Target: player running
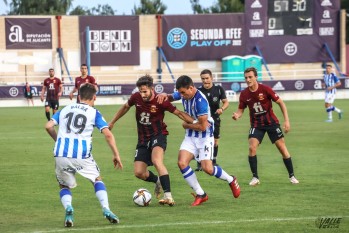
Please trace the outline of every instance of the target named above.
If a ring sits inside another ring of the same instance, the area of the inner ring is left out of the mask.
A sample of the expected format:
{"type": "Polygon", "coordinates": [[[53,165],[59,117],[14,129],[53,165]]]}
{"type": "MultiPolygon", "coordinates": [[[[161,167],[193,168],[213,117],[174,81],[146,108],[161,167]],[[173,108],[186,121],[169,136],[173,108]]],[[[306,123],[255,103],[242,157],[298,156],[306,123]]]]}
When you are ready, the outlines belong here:
{"type": "Polygon", "coordinates": [[[136,84],[139,90],[139,92],[134,93],[124,105],[117,112],[109,124],[110,129],[112,129],[116,121],[126,114],[132,106],[136,106],[136,118],[138,133],[138,145],[137,143],[134,164],[134,173],[136,177],[145,181],[155,183],[155,194],[157,198],[160,198],[162,188],[165,196],[159,200],[159,204],[172,206],[176,204],[171,193],[170,178],[166,167],[163,162],[164,158],[164,154],[167,144],[167,136],[168,134],[167,127],[163,120],[164,118],[165,111],[172,113],[187,122],[192,123],[193,119],[188,115],[176,109],[169,101],[165,101],[161,104],[157,103],[156,96],[153,86],[153,78],[147,75],[140,78],[139,79],[136,84]],[[158,176],[146,168],[153,165],[157,169],[158,176]]]}
{"type": "Polygon", "coordinates": [[[211,116],[209,104],[204,94],[195,87],[191,78],[184,75],[178,78],[176,82],[176,89],[179,91],[167,96],[170,101],[183,99],[182,101],[185,112],[196,120],[192,123],[184,122],[183,127],[185,130],[185,137],[180,147],[178,158],[178,165],[182,174],[184,179],[195,192],[193,195],[195,199],[191,206],[197,206],[209,199],[207,193],[203,190],[198,181],[195,173],[190,166],[190,161],[195,159],[196,161],[201,163],[202,170],[209,175],[225,181],[228,183],[234,197],[238,198],[240,194],[240,188],[236,177],[229,175],[218,165],[213,165],[212,161],[213,157],[214,135],[213,137],[214,127],[214,122],[211,116]]]}
{"type": "Polygon", "coordinates": [[[92,155],[92,134],[94,127],[97,127],[104,136],[113,154],[113,159],[114,167],[122,169],[123,167],[115,142],[114,136],[108,128],[108,126],[100,112],[93,107],[96,96],[96,90],[94,85],[88,83],[80,86],[80,91],[81,103],[77,103],[71,104],[54,114],[51,120],[46,125],[46,130],[55,142],[54,152],[56,177],[60,187],[60,200],[65,209],[65,227],[73,227],[73,215],[74,211],[72,205],[72,196],[71,189],[77,186],[75,174],[78,173],[89,180],[94,185],[95,194],[101,205],[104,217],[114,224],[119,223],[119,219],[114,213],[110,211],[109,206],[107,191],[100,174],[100,170],[92,155]],[[59,124],[58,136],[56,132],[54,126],[59,124]]]}

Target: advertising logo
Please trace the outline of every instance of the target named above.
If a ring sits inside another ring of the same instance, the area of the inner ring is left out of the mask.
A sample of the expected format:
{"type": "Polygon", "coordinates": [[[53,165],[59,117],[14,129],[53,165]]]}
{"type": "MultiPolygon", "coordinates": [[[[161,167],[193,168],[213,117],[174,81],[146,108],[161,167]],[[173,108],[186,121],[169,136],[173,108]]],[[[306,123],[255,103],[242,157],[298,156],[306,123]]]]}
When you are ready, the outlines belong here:
{"type": "Polygon", "coordinates": [[[9,35],[9,40],[14,43],[17,42],[24,42],[23,35],[23,31],[21,27],[17,25],[15,25],[10,28],[11,33],[9,35]]]}
{"type": "Polygon", "coordinates": [[[285,90],[285,88],[281,82],[279,81],[272,87],[273,90],[282,91],[280,90],[285,90]]]}
{"type": "Polygon", "coordinates": [[[302,90],[304,87],[304,82],[300,80],[299,80],[295,82],[295,88],[298,90],[302,90]]]}
{"type": "Polygon", "coordinates": [[[262,8],[262,4],[258,1],[260,0],[256,0],[251,4],[251,8],[262,8]]]}
{"type": "Polygon", "coordinates": [[[320,80],[315,80],[314,83],[314,89],[318,90],[321,89],[322,89],[322,81],[320,80]]]}
{"type": "Polygon", "coordinates": [[[174,49],[179,49],[183,48],[186,44],[188,39],[188,37],[186,33],[183,29],[179,28],[173,28],[172,31],[171,29],[167,35],[167,41],[170,47],[171,47],[174,49]]]}
{"type": "Polygon", "coordinates": [[[157,84],[154,89],[156,93],[161,93],[165,90],[164,89],[163,85],[159,84],[157,84]]]}
{"type": "Polygon", "coordinates": [[[131,30],[90,30],[90,46],[91,52],[131,52],[131,43],[132,39],[131,34],[131,30]]]}
{"type": "Polygon", "coordinates": [[[9,90],[9,94],[13,97],[17,97],[19,93],[19,90],[15,87],[11,87],[9,90]]]}
{"type": "Polygon", "coordinates": [[[291,56],[295,55],[297,52],[297,45],[295,43],[291,42],[290,42],[286,44],[284,48],[284,51],[286,55],[291,56]]]}

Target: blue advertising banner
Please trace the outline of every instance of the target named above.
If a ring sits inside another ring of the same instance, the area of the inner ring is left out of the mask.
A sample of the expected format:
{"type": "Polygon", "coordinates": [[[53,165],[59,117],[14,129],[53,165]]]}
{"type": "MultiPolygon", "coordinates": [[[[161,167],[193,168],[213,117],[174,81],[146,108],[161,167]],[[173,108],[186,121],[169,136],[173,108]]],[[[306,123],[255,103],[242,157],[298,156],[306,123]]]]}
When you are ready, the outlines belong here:
{"type": "Polygon", "coordinates": [[[244,14],[238,14],[222,14],[182,15],[162,16],[162,32],[163,44],[162,48],[168,61],[181,61],[204,60],[219,60],[226,56],[234,54],[237,55],[243,55],[245,50],[244,14]]]}

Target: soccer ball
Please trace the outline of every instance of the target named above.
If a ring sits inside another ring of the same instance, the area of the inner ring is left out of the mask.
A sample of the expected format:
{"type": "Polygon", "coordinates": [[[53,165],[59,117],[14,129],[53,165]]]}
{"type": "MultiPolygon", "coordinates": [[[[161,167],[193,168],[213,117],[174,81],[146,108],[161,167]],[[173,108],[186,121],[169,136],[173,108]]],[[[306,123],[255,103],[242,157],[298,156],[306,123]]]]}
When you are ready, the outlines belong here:
{"type": "Polygon", "coordinates": [[[148,206],[150,204],[152,196],[150,192],[146,189],[145,188],[141,188],[137,190],[136,190],[133,195],[133,202],[137,205],[143,207],[148,206]]]}

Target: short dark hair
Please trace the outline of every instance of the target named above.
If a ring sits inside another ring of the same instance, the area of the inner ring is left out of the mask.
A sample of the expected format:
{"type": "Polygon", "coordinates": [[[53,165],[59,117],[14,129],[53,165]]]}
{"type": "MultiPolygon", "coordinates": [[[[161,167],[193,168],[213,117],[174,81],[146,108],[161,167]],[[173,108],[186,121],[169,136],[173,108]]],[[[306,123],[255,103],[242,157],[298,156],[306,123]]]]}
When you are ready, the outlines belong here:
{"type": "Polygon", "coordinates": [[[140,77],[137,82],[136,85],[138,87],[144,86],[144,85],[148,87],[152,87],[153,85],[153,79],[150,75],[147,75],[140,77]]]}
{"type": "Polygon", "coordinates": [[[87,68],[87,64],[83,63],[83,65],[82,63],[80,67],[86,66],[87,68]]]}
{"type": "Polygon", "coordinates": [[[332,65],[331,64],[327,64],[326,67],[331,67],[332,69],[332,65]]]}
{"type": "Polygon", "coordinates": [[[252,71],[257,78],[258,74],[257,71],[255,67],[248,67],[250,68],[246,68],[244,72],[244,74],[245,74],[252,71]]]}
{"type": "Polygon", "coordinates": [[[79,93],[81,100],[92,100],[94,95],[96,94],[96,90],[95,85],[94,85],[90,83],[85,83],[80,86],[79,93]]]}
{"type": "Polygon", "coordinates": [[[212,73],[211,70],[207,69],[205,69],[201,71],[200,76],[204,74],[209,74],[210,77],[212,77],[212,73]]]}
{"type": "Polygon", "coordinates": [[[176,88],[177,90],[181,88],[187,88],[187,90],[190,86],[194,86],[192,79],[189,76],[183,75],[179,77],[176,82],[176,88]]]}
{"type": "Polygon", "coordinates": [[[51,70],[54,71],[54,70],[55,69],[51,68],[48,70],[51,71],[51,70]]]}

